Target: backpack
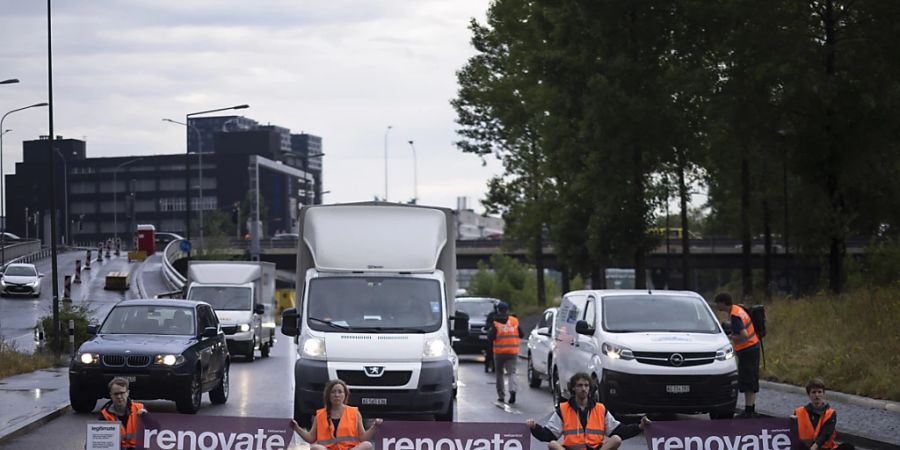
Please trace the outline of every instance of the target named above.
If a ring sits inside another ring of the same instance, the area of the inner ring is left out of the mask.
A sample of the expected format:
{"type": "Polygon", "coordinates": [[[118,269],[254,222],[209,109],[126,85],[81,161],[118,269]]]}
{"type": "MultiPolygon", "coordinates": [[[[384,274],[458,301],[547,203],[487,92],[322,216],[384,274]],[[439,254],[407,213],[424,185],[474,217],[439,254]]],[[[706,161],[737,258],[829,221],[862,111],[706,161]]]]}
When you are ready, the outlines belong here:
{"type": "Polygon", "coordinates": [[[766,324],[766,320],[765,305],[746,305],[740,304],[739,306],[749,315],[757,336],[761,339],[765,337],[767,333],[766,324]]]}

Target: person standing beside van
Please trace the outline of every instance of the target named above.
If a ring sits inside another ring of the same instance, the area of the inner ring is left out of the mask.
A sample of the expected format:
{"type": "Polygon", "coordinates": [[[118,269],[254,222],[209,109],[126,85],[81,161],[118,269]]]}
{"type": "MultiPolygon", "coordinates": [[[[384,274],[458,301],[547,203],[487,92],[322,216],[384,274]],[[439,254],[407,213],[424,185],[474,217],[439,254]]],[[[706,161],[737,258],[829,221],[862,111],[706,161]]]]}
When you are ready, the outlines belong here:
{"type": "Polygon", "coordinates": [[[568,388],[573,395],[567,402],[560,403],[546,425],[537,424],[534,419],[527,419],[526,424],[535,438],[548,444],[549,450],[574,450],[578,449],[597,450],[616,450],[624,440],[635,436],[652,423],[645,415],[639,424],[620,424],[602,403],[595,401],[591,393],[596,389],[592,379],[587,373],[579,372],[570,377],[568,388]]]}
{"type": "Polygon", "coordinates": [[[837,416],[835,412],[825,400],[825,384],[820,378],[813,378],[807,382],[805,388],[810,401],[807,405],[796,408],[794,414],[797,421],[798,436],[804,449],[817,450],[821,449],[850,450],[855,449],[853,445],[844,443],[839,445],[835,442],[837,416]]]}
{"type": "Polygon", "coordinates": [[[718,311],[729,313],[731,330],[728,336],[736,353],[738,361],[738,390],[744,393],[745,401],[745,408],[743,413],[737,417],[744,418],[750,418],[758,416],[755,410],[756,395],[759,390],[760,339],[757,335],[751,319],[744,309],[738,305],[733,304],[732,296],[727,293],[719,293],[714,300],[718,311]]]}
{"type": "Polygon", "coordinates": [[[493,342],[493,346],[496,386],[499,402],[504,402],[505,396],[505,389],[504,374],[508,377],[509,404],[514,404],[516,400],[517,385],[516,378],[516,369],[521,339],[524,335],[517,318],[508,313],[509,307],[505,302],[501,302],[497,304],[497,313],[492,321],[488,323],[488,339],[493,342]]]}
{"type": "Polygon", "coordinates": [[[377,427],[381,425],[383,419],[376,419],[369,429],[364,428],[363,419],[357,407],[348,406],[349,396],[349,389],[344,381],[335,379],[328,382],[323,391],[323,400],[325,407],[317,410],[313,426],[309,431],[301,427],[296,421],[292,421],[292,428],[303,440],[310,444],[310,450],[370,450],[374,448],[371,440],[375,433],[377,427]]]}

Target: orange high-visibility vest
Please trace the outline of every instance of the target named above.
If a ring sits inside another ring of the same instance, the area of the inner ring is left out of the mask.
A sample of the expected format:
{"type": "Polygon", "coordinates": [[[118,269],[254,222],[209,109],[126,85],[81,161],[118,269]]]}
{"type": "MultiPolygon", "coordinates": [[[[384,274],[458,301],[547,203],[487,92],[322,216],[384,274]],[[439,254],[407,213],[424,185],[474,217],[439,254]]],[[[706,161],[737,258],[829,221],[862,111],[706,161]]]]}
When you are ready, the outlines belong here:
{"type": "Polygon", "coordinates": [[[741,343],[734,345],[735,351],[740,351],[753,346],[759,343],[759,339],[756,333],[751,319],[744,309],[737,305],[733,305],[729,315],[738,317],[741,321],[748,334],[748,339],[741,343]]]}
{"type": "MultiPolygon", "coordinates": [[[[138,411],[144,408],[144,405],[138,402],[131,402],[131,406],[128,417],[127,424],[125,424],[120,428],[121,442],[121,446],[123,449],[130,448],[135,448],[137,445],[137,433],[138,411]]],[[[105,420],[112,422],[119,422],[119,417],[107,411],[107,408],[102,408],[101,413],[105,420]]]]}
{"type": "Polygon", "coordinates": [[[518,321],[516,317],[512,316],[508,316],[506,324],[494,321],[494,326],[497,333],[493,345],[493,350],[494,354],[504,354],[519,355],[520,340],[518,332],[518,321]]]}
{"type": "Polygon", "coordinates": [[[358,427],[359,413],[358,408],[345,405],[336,431],[334,430],[331,420],[325,407],[316,411],[316,444],[324,446],[330,450],[348,450],[359,444],[358,427]]]}
{"type": "Polygon", "coordinates": [[[562,444],[567,450],[574,450],[590,448],[599,448],[602,444],[605,434],[605,429],[606,407],[601,403],[596,403],[589,413],[586,427],[582,428],[577,410],[566,402],[559,404],[562,421],[562,432],[560,436],[563,439],[562,444]]]}
{"type": "MultiPolygon", "coordinates": [[[[795,410],[795,414],[797,418],[798,428],[798,437],[808,449],[814,443],[819,436],[824,423],[828,421],[835,412],[830,406],[820,418],[817,425],[814,430],[812,425],[812,421],[805,407],[800,407],[795,410]]],[[[834,449],[838,447],[835,442],[836,434],[835,430],[830,437],[824,442],[820,448],[825,449],[834,449]]]]}

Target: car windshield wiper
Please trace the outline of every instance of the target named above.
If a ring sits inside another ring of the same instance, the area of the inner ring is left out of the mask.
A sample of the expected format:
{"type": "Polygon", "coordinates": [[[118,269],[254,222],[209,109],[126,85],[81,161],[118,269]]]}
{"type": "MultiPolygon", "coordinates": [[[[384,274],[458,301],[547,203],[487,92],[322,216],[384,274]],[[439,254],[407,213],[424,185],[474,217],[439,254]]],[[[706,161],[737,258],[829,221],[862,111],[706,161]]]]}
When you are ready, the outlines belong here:
{"type": "Polygon", "coordinates": [[[327,325],[334,328],[346,330],[351,330],[351,326],[347,325],[333,321],[314,317],[309,317],[308,320],[317,322],[323,324],[327,325]]]}

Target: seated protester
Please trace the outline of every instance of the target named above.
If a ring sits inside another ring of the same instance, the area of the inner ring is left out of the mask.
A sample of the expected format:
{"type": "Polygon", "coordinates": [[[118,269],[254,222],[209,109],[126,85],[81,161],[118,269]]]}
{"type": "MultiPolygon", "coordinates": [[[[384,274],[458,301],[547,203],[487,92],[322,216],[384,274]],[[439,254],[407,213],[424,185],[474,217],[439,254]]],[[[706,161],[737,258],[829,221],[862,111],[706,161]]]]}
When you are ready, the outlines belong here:
{"type": "Polygon", "coordinates": [[[315,422],[309,431],[301,427],[296,421],[292,421],[292,428],[303,440],[310,444],[310,450],[372,450],[374,447],[371,441],[375,434],[377,427],[383,423],[382,419],[375,419],[373,425],[368,429],[364,428],[363,419],[357,407],[348,406],[349,396],[349,389],[343,381],[336,379],[328,382],[325,386],[323,394],[323,401],[326,406],[316,411],[315,422]]]}
{"type": "Polygon", "coordinates": [[[119,377],[115,377],[109,382],[108,387],[111,400],[102,406],[98,419],[105,421],[121,423],[120,435],[121,439],[120,446],[121,450],[136,449],[137,445],[137,433],[140,428],[138,417],[147,413],[144,405],[138,402],[133,402],[129,397],[129,380],[119,377]]]}
{"type": "Polygon", "coordinates": [[[825,401],[825,384],[820,378],[814,378],[806,383],[806,391],[811,402],[806,405],[796,408],[794,416],[797,420],[798,436],[804,449],[816,450],[825,449],[852,450],[853,446],[849,444],[836,444],[835,439],[837,434],[836,429],[837,416],[833,409],[825,401]]]}
{"type": "Polygon", "coordinates": [[[623,440],[636,436],[652,422],[644,415],[639,424],[622,424],[613,417],[603,404],[595,401],[590,397],[593,390],[593,381],[587,373],[580,372],[573,375],[568,382],[569,392],[575,395],[566,402],[559,404],[546,425],[539,425],[532,419],[526,420],[526,425],[530,428],[532,436],[543,442],[549,442],[548,446],[549,450],[574,450],[578,449],[597,450],[611,450],[619,448],[623,440]]]}

